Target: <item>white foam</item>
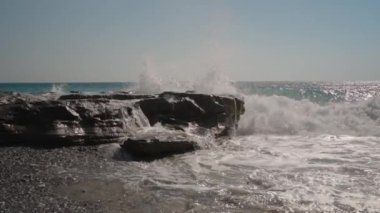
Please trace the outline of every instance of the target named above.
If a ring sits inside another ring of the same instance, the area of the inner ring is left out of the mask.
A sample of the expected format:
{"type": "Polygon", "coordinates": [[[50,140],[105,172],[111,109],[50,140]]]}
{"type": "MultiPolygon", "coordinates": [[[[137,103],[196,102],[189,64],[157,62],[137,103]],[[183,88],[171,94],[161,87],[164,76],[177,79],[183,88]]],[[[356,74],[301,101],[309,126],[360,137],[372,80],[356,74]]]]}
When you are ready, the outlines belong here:
{"type": "Polygon", "coordinates": [[[284,135],[307,134],[334,134],[338,135],[342,134],[355,135],[380,135],[380,98],[376,97],[370,100],[357,103],[332,103],[325,105],[321,105],[305,100],[300,101],[278,96],[263,96],[253,95],[245,97],[245,106],[246,110],[245,114],[241,116],[237,133],[242,135],[259,134],[280,134],[284,135]]]}

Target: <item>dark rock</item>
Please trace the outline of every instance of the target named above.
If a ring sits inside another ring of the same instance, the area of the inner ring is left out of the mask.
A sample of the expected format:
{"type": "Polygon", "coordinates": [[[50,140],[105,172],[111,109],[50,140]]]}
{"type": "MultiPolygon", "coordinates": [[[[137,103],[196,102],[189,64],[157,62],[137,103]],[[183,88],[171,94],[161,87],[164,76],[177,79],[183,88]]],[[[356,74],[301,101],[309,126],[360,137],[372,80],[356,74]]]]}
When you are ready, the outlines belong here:
{"type": "Polygon", "coordinates": [[[59,99],[60,100],[77,100],[90,99],[94,100],[99,99],[106,99],[125,100],[142,99],[149,98],[153,98],[156,96],[149,95],[129,94],[130,93],[118,92],[120,93],[102,94],[91,94],[73,93],[69,94],[60,96],[59,99]]]}
{"type": "Polygon", "coordinates": [[[65,100],[61,99],[55,100],[50,99],[28,98],[28,96],[21,95],[6,99],[9,100],[0,106],[0,143],[9,143],[20,142],[24,143],[57,144],[69,144],[86,143],[93,144],[100,143],[117,142],[123,137],[132,133],[135,129],[143,127],[145,125],[134,111],[139,110],[131,106],[129,102],[117,99],[112,99],[112,96],[102,100],[94,98],[89,100],[79,99],[69,99],[65,100]]]}
{"type": "MultiPolygon", "coordinates": [[[[31,144],[36,143],[48,145],[57,144],[62,145],[83,143],[90,144],[120,142],[126,137],[135,136],[139,129],[161,122],[165,128],[181,131],[192,123],[197,125],[201,128],[211,129],[215,130],[215,136],[228,135],[231,129],[235,129],[240,116],[244,111],[243,100],[230,96],[219,96],[191,93],[183,93],[165,92],[156,96],[148,95],[139,95],[122,92],[116,93],[102,93],[94,94],[72,93],[57,97],[53,94],[47,95],[37,95],[14,93],[0,93],[0,144],[18,142],[31,144]]],[[[191,150],[190,145],[186,145],[185,141],[180,141],[178,147],[176,142],[171,141],[172,151],[166,145],[166,141],[152,139],[153,143],[147,145],[140,141],[127,146],[142,146],[136,144],[144,144],[148,147],[156,147],[162,143],[168,153],[186,150],[191,150]],[[183,150],[180,146],[184,146],[183,150]]]]}
{"type": "Polygon", "coordinates": [[[199,148],[196,142],[188,140],[174,140],[176,139],[162,141],[158,139],[155,138],[151,139],[127,139],[122,146],[122,147],[131,154],[137,157],[144,158],[144,157],[148,158],[153,159],[164,157],[175,154],[180,154],[188,152],[193,151],[199,148]]]}
{"type": "Polygon", "coordinates": [[[202,127],[209,128],[216,127],[220,125],[224,127],[221,132],[225,129],[235,128],[240,118],[240,115],[244,113],[244,102],[240,99],[230,96],[219,96],[203,94],[187,93],[164,92],[156,98],[143,99],[137,103],[147,117],[151,125],[153,125],[158,122],[165,124],[182,124],[195,123],[202,127]]]}

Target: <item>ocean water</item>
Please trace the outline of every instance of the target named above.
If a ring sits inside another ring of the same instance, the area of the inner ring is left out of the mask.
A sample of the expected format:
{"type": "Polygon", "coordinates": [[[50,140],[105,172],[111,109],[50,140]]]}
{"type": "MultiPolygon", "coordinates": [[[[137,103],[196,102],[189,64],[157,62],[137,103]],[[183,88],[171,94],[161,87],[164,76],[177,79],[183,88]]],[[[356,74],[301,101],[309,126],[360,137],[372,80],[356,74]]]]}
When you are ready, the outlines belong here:
{"type": "MultiPolygon", "coordinates": [[[[110,161],[107,169],[90,174],[98,178],[122,180],[124,188],[134,190],[136,198],[132,207],[136,211],[144,211],[150,208],[158,208],[163,210],[197,212],[380,212],[380,82],[214,82],[206,81],[207,83],[198,82],[192,85],[188,83],[177,83],[168,85],[145,83],[142,87],[140,83],[75,83],[59,84],[55,83],[33,84],[0,84],[0,91],[43,93],[64,93],[69,91],[92,92],[103,92],[125,90],[139,92],[159,92],[165,90],[192,90],[208,93],[230,93],[244,97],[246,112],[242,115],[235,137],[220,144],[201,150],[158,160],[152,162],[110,161]]],[[[112,158],[121,150],[118,144],[102,145],[101,150],[112,158]]],[[[86,172],[73,169],[64,171],[76,174],[82,174],[86,172]]]]}
{"type": "Polygon", "coordinates": [[[0,91],[9,92],[17,92],[26,93],[39,94],[51,92],[68,92],[72,91],[79,92],[97,92],[120,91],[125,90],[129,87],[135,83],[131,82],[122,83],[118,82],[110,82],[112,83],[104,82],[100,82],[96,83],[0,83],[0,91]]]}

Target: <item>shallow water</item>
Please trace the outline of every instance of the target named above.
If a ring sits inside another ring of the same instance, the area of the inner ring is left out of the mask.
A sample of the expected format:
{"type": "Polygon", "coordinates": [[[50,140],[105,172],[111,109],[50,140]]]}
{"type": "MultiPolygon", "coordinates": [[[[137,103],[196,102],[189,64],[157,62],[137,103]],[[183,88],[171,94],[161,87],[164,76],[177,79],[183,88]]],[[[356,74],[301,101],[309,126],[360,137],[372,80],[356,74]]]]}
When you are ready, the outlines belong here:
{"type": "MultiPolygon", "coordinates": [[[[380,137],[361,137],[325,135],[317,136],[288,136],[258,135],[254,136],[238,137],[217,148],[210,150],[203,150],[150,162],[112,161],[112,169],[97,175],[123,181],[125,189],[134,190],[136,196],[142,198],[136,200],[134,208],[150,208],[204,211],[250,211],[327,212],[377,212],[380,208],[380,170],[378,166],[380,162],[380,137]]],[[[103,145],[102,150],[109,153],[109,157],[114,158],[118,150],[118,145],[103,145]]]]}

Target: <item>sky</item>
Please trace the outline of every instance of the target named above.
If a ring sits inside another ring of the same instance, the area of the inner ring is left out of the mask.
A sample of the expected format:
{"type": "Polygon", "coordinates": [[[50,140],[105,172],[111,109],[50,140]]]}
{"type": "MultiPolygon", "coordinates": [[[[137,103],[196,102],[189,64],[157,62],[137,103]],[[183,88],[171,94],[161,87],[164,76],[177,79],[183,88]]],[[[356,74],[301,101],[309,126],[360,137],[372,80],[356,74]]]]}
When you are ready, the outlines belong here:
{"type": "Polygon", "coordinates": [[[380,1],[375,0],[132,0],[0,0],[0,82],[73,82],[136,81],[142,72],[154,73],[162,77],[183,80],[196,79],[211,71],[222,72],[234,81],[332,81],[355,80],[380,80],[380,1]]]}

